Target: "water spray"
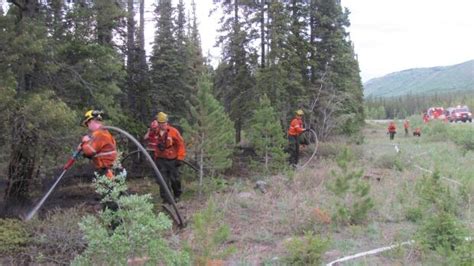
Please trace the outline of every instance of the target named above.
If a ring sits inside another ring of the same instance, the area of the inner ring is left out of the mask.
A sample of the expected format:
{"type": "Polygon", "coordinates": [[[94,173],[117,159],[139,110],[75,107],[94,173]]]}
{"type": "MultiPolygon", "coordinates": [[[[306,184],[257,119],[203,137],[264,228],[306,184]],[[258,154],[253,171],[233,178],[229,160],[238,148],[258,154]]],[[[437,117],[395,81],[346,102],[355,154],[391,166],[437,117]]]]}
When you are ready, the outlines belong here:
{"type": "Polygon", "coordinates": [[[55,188],[63,177],[66,172],[70,169],[79,156],[81,152],[80,150],[76,150],[73,154],[72,156],[63,167],[63,171],[60,175],[56,180],[55,182],[48,191],[43,197],[36,205],[24,218],[24,220],[29,221],[37,212],[42,206],[51,193],[55,188]]]}

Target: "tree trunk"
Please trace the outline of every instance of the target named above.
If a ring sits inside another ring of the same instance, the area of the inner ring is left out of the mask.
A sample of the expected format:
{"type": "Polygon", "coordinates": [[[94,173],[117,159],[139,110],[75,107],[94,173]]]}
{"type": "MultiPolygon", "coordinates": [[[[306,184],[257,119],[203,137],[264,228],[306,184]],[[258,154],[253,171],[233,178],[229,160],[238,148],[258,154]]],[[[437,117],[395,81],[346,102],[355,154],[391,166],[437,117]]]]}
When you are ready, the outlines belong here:
{"type": "Polygon", "coordinates": [[[261,67],[262,69],[265,68],[265,1],[267,0],[261,0],[261,10],[260,19],[261,45],[261,67]]]}
{"type": "MultiPolygon", "coordinates": [[[[8,180],[4,196],[6,207],[11,204],[22,204],[29,196],[30,183],[33,178],[36,160],[35,152],[38,144],[38,138],[34,131],[28,130],[26,124],[25,117],[21,114],[21,110],[17,109],[13,115],[14,119],[10,122],[13,125],[11,130],[12,138],[10,160],[8,167],[8,180]]],[[[35,69],[29,72],[23,71],[16,72],[17,87],[16,88],[16,98],[21,99],[27,93],[35,89],[36,85],[33,76],[35,69]]],[[[24,0],[21,4],[17,1],[11,2],[17,6],[19,10],[17,14],[18,18],[18,23],[22,23],[22,18],[34,18],[39,11],[39,2],[32,0],[24,0]]]]}
{"type": "Polygon", "coordinates": [[[28,199],[30,183],[33,178],[36,160],[35,151],[38,141],[37,137],[34,132],[30,132],[26,129],[24,117],[20,116],[13,121],[14,126],[12,130],[13,136],[12,147],[8,169],[8,182],[4,198],[6,202],[21,202],[28,199]]]}
{"type": "Polygon", "coordinates": [[[137,101],[136,96],[137,98],[136,87],[136,66],[135,59],[136,61],[135,50],[135,25],[134,16],[135,16],[133,0],[128,0],[127,5],[128,10],[127,23],[127,83],[128,105],[131,110],[137,110],[137,101]]]}

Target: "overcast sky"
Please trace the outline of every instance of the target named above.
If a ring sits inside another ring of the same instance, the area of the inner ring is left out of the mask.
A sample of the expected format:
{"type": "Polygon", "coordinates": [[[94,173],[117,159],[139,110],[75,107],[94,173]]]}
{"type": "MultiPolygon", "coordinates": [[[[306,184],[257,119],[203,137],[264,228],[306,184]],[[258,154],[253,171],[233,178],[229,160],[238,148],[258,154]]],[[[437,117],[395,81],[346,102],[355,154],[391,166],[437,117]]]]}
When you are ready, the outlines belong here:
{"type": "MultiPolygon", "coordinates": [[[[440,66],[456,64],[474,59],[474,0],[342,0],[342,5],[348,8],[351,12],[350,18],[351,24],[349,31],[357,53],[361,70],[361,75],[364,82],[372,78],[379,77],[389,73],[411,68],[440,66]]],[[[215,42],[217,23],[218,19],[216,15],[209,17],[209,10],[212,6],[212,0],[198,0],[197,2],[204,53],[210,50],[214,56],[219,56],[218,49],[211,50],[215,42]]]]}

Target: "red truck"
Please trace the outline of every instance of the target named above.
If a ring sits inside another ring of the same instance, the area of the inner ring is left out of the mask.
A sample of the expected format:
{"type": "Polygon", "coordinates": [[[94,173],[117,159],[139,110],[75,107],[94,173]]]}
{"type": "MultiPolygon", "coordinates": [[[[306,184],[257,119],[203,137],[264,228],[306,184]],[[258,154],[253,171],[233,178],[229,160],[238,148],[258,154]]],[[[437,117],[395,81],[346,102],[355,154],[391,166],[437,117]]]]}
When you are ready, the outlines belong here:
{"type": "Polygon", "coordinates": [[[460,105],[456,107],[451,107],[447,108],[445,113],[447,118],[449,122],[459,122],[457,121],[468,122],[466,121],[472,122],[472,114],[467,106],[460,106],[460,105]]]}

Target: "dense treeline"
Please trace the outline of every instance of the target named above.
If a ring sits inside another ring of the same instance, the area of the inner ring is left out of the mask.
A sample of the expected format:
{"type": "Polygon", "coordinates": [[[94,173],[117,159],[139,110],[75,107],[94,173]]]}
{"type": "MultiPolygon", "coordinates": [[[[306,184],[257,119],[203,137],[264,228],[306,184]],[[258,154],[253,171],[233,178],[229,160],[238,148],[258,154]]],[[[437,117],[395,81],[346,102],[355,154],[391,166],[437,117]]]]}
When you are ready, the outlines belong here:
{"type": "Polygon", "coordinates": [[[454,92],[439,94],[432,94],[424,95],[420,94],[414,95],[407,95],[398,97],[382,98],[369,98],[365,99],[365,112],[368,118],[373,119],[390,119],[397,118],[402,119],[408,116],[415,115],[420,115],[431,107],[445,107],[443,108],[454,107],[460,105],[466,105],[471,108],[474,108],[474,92],[465,91],[461,92],[454,92]]]}
{"type": "MultiPolygon", "coordinates": [[[[29,197],[31,181],[58,165],[80,136],[79,120],[84,111],[93,108],[105,110],[110,122],[141,137],[156,111],[164,111],[170,114],[172,122],[185,121],[196,128],[206,128],[215,113],[195,110],[201,106],[221,104],[225,117],[229,117],[235,131],[228,135],[240,142],[246,131],[251,131],[251,121],[264,121],[265,119],[251,119],[261,99],[268,99],[280,123],[282,137],[294,110],[301,108],[306,111],[305,126],[314,128],[322,139],[334,133],[350,134],[357,131],[364,120],[362,90],[358,64],[347,30],[349,26],[348,11],[342,8],[339,0],[283,1],[258,0],[214,1],[215,7],[222,10],[219,44],[222,49],[222,56],[215,71],[207,62],[201,51],[195,1],[187,11],[183,1],[160,0],[155,2],[155,31],[151,56],[147,57],[145,50],[144,17],[145,1],[74,0],[70,1],[11,0],[7,10],[0,10],[0,116],[5,119],[0,120],[1,177],[9,182],[5,200],[16,200],[29,197]],[[209,97],[201,86],[211,87],[209,97]]],[[[217,106],[212,110],[222,110],[217,106]]]]}

